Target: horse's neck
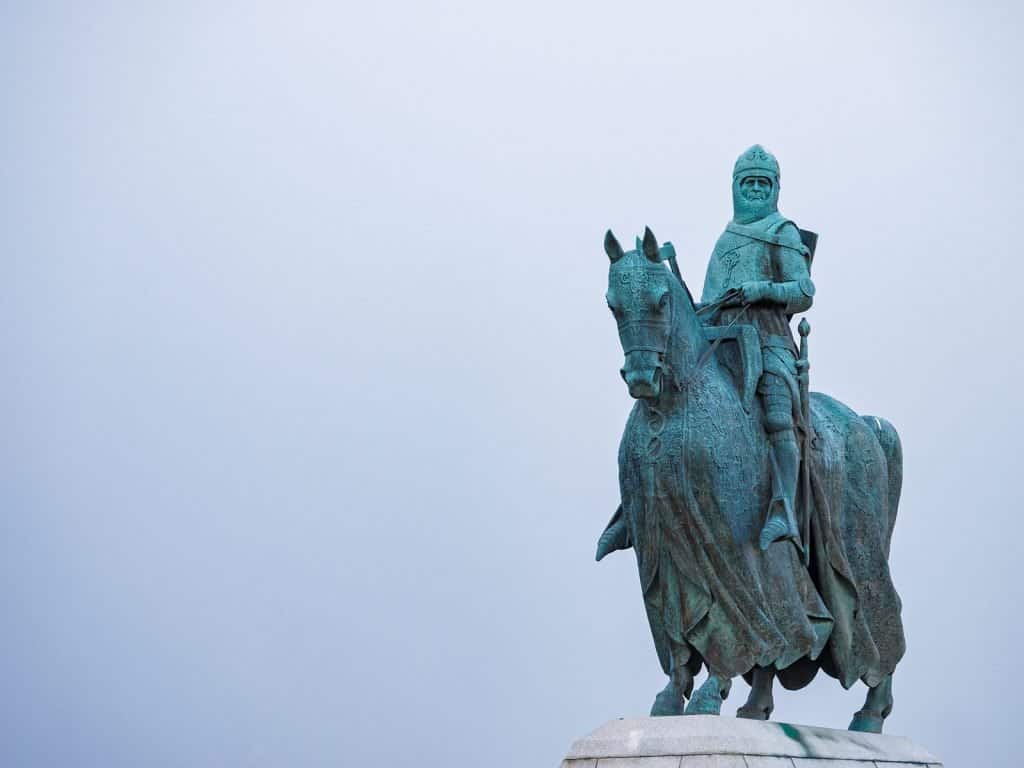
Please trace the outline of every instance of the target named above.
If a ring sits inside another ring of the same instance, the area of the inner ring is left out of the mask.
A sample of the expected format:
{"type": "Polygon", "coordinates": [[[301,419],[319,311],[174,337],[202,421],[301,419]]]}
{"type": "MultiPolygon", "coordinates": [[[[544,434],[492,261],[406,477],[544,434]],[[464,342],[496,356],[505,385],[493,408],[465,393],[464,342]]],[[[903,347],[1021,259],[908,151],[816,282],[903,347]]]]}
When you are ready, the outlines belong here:
{"type": "Polygon", "coordinates": [[[687,370],[691,370],[698,362],[709,347],[709,343],[705,336],[703,327],[686,290],[680,287],[678,294],[680,299],[679,306],[674,319],[675,326],[672,337],[673,347],[672,354],[677,357],[679,364],[687,370]]]}
{"type": "MultiPolygon", "coordinates": [[[[686,290],[677,285],[674,290],[674,298],[677,303],[670,343],[665,357],[676,384],[681,384],[704,375],[721,375],[714,356],[709,354],[710,346],[704,334],[703,328],[686,290]]],[[[685,391],[680,391],[674,386],[665,386],[658,400],[658,409],[666,411],[682,405],[685,398],[685,391]]]]}

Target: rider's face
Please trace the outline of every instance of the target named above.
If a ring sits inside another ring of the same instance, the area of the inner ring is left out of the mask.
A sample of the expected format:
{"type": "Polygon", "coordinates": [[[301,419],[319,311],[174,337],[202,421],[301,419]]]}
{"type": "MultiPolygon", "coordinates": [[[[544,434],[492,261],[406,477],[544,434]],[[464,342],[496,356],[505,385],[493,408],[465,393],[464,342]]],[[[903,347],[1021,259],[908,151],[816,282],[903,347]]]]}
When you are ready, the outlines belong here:
{"type": "Polygon", "coordinates": [[[744,199],[749,202],[757,202],[767,200],[771,193],[772,183],[767,177],[755,176],[743,178],[740,184],[740,190],[744,199]]]}

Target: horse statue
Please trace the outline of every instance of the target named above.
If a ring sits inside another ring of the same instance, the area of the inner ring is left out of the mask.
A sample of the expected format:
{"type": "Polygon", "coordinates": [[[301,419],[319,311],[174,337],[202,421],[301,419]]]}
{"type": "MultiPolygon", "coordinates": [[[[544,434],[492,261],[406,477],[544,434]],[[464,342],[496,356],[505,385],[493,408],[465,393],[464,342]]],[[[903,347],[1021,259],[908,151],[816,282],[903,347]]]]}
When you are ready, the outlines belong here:
{"type": "Polygon", "coordinates": [[[761,403],[750,395],[749,362],[742,353],[742,334],[714,334],[703,324],[679,269],[665,267],[665,251],[648,228],[635,249],[626,253],[609,230],[604,247],[610,260],[607,303],[615,318],[625,358],[621,374],[635,403],[627,420],[618,455],[621,503],[599,540],[597,560],[617,549],[634,548],[646,611],[657,654],[669,682],[655,699],[651,715],[719,714],[734,677],[743,675],[752,689],[738,716],[766,720],[772,715],[774,679],[790,690],[805,687],[820,669],[848,689],[859,679],[869,687],[864,706],[853,718],[849,729],[879,733],[893,706],[892,675],[905,650],[900,601],[889,574],[888,557],[902,481],[902,450],[896,431],[885,419],[860,415],[828,395],[812,392],[804,408],[810,422],[801,426],[805,441],[802,540],[782,540],[763,546],[758,542],[771,496],[771,453],[762,424],[761,403]],[[708,678],[694,693],[694,677],[705,666],[708,678]]]}

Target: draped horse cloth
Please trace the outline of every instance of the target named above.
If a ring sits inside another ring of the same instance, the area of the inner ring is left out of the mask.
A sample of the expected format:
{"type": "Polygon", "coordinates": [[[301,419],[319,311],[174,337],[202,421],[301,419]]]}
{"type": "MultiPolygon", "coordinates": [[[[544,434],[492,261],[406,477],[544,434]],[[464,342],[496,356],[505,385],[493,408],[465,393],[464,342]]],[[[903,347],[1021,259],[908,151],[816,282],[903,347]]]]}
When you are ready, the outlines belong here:
{"type": "Polygon", "coordinates": [[[730,678],[750,672],[754,666],[774,666],[784,687],[799,688],[809,682],[820,667],[848,687],[860,678],[873,687],[892,672],[905,650],[899,604],[887,562],[901,479],[901,456],[894,429],[880,419],[864,419],[834,399],[818,393],[811,395],[812,421],[818,436],[812,454],[814,515],[812,519],[809,568],[792,542],[778,542],[762,552],[756,544],[770,496],[769,455],[758,409],[745,413],[729,377],[711,364],[689,385],[684,406],[660,411],[656,405],[638,402],[628,421],[620,448],[620,482],[623,502],[622,517],[636,553],[646,609],[662,668],[670,673],[673,644],[689,644],[714,673],[730,678]]]}
{"type": "Polygon", "coordinates": [[[812,422],[818,436],[817,447],[810,450],[813,505],[811,520],[811,571],[835,622],[827,651],[821,660],[821,668],[848,689],[859,678],[872,688],[893,672],[906,650],[901,615],[901,602],[890,575],[888,560],[902,482],[902,451],[896,431],[886,420],[870,416],[859,417],[850,408],[829,397],[815,393],[811,398],[812,422]]]}

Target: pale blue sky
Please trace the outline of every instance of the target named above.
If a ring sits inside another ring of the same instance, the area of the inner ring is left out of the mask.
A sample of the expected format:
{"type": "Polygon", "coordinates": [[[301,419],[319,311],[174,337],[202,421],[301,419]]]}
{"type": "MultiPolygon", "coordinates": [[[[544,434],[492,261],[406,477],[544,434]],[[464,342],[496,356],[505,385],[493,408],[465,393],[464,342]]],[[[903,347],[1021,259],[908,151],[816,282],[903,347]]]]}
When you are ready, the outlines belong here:
{"type": "MultiPolygon", "coordinates": [[[[2,207],[2,418],[0,569],[0,764],[14,766],[556,766],[571,741],[615,716],[644,714],[663,681],[645,622],[632,554],[593,563],[594,542],[617,503],[616,446],[630,401],[618,374],[621,351],[604,303],[606,227],[627,242],[646,225],[676,244],[684,275],[698,289],[713,241],[730,215],[730,169],[738,152],[760,141],[781,159],[783,212],[818,233],[811,386],[894,422],[903,437],[906,473],[892,562],[909,640],[888,730],[917,739],[953,765],[1015,766],[1015,658],[1021,646],[1021,362],[1017,312],[1024,280],[1017,243],[1024,205],[1020,187],[1023,11],[1014,3],[492,3],[30,2],[0,8],[2,207]]],[[[805,691],[777,696],[778,719],[843,728],[864,696],[823,677],[805,691]]],[[[731,715],[746,693],[739,684],[724,711],[731,715]]]]}

